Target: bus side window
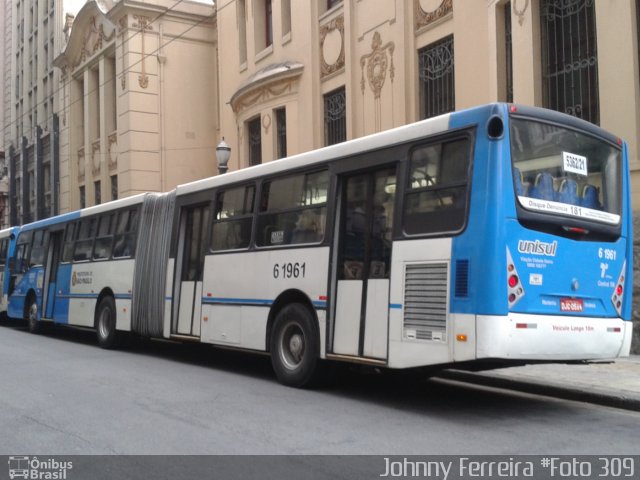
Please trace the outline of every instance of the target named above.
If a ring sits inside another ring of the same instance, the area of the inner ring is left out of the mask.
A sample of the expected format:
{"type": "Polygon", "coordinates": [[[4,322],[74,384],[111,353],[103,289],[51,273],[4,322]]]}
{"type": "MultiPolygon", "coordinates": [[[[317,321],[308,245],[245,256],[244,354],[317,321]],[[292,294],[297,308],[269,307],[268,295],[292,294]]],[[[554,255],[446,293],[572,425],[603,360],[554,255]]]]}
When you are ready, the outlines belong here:
{"type": "Polygon", "coordinates": [[[62,258],[62,262],[71,262],[73,255],[74,244],[75,236],[76,223],[69,223],[66,228],[64,240],[64,245],[62,258]]]}
{"type": "Polygon", "coordinates": [[[255,186],[251,185],[232,189],[217,193],[215,213],[213,221],[211,243],[210,247],[212,251],[236,249],[243,249],[248,247],[250,242],[253,214],[253,207],[255,199],[255,186]]]}
{"type": "Polygon", "coordinates": [[[81,221],[76,235],[77,239],[74,246],[73,261],[83,261],[90,260],[96,229],[96,219],[94,218],[82,220],[81,221]]]}
{"type": "Polygon", "coordinates": [[[27,232],[25,233],[21,233],[18,238],[17,243],[15,256],[16,260],[16,273],[25,273],[28,269],[28,262],[30,254],[32,235],[33,232],[27,232]]]}
{"type": "Polygon", "coordinates": [[[109,214],[101,217],[99,220],[97,235],[94,246],[93,259],[107,259],[111,257],[113,241],[113,232],[115,228],[115,214],[109,214]]]}
{"type": "Polygon", "coordinates": [[[411,152],[409,184],[405,198],[403,217],[404,230],[408,235],[456,231],[462,228],[466,220],[467,189],[470,160],[470,140],[466,138],[420,147],[411,152]]]}
{"type": "Polygon", "coordinates": [[[328,171],[323,171],[284,177],[265,183],[262,190],[261,209],[258,218],[258,227],[256,242],[258,246],[273,246],[310,243],[318,243],[323,240],[326,222],[326,205],[329,181],[328,171]]]}
{"type": "Polygon", "coordinates": [[[43,230],[35,231],[33,242],[32,252],[30,257],[29,266],[32,267],[37,265],[41,266],[44,264],[46,247],[48,241],[49,233],[43,230]]]}
{"type": "Polygon", "coordinates": [[[137,215],[137,209],[132,209],[130,210],[121,211],[118,215],[116,227],[116,234],[114,238],[113,255],[114,258],[128,258],[134,256],[136,247],[137,215]]]}

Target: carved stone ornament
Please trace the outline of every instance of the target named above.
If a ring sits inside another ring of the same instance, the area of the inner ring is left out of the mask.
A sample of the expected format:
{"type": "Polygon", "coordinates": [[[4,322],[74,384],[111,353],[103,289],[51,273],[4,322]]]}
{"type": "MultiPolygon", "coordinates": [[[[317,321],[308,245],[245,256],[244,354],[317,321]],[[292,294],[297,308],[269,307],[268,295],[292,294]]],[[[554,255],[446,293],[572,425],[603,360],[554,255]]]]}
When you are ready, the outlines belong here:
{"type": "Polygon", "coordinates": [[[138,77],[140,87],[144,89],[148,87],[149,82],[149,78],[146,73],[145,64],[146,53],[145,55],[145,31],[149,31],[153,30],[148,17],[139,15],[134,15],[134,17],[138,22],[133,24],[133,28],[139,28],[141,36],[141,73],[138,77]]]}
{"type": "Polygon", "coordinates": [[[100,140],[97,140],[92,143],[92,161],[93,171],[92,169],[94,175],[100,175],[101,165],[100,142],[100,140]]]}
{"type": "Polygon", "coordinates": [[[117,137],[117,132],[112,132],[108,137],[108,148],[109,170],[113,171],[117,169],[118,152],[117,137]]]}
{"type": "Polygon", "coordinates": [[[125,33],[125,32],[128,28],[128,17],[129,16],[125,15],[118,20],[118,34],[120,35],[125,33]]]}
{"type": "Polygon", "coordinates": [[[80,57],[72,67],[74,69],[85,62],[87,59],[95,54],[103,48],[104,42],[110,42],[115,36],[115,29],[108,36],[105,33],[103,24],[97,25],[97,16],[93,16],[87,32],[84,37],[83,44],[80,57]]]}
{"type": "Polygon", "coordinates": [[[264,115],[262,119],[262,126],[265,132],[265,134],[268,134],[269,133],[269,129],[271,125],[271,117],[268,113],[264,115]]]}
{"type": "Polygon", "coordinates": [[[278,83],[270,84],[258,89],[243,97],[235,104],[234,111],[239,112],[258,103],[262,103],[276,97],[291,92],[294,80],[290,79],[278,83]]]}
{"type": "Polygon", "coordinates": [[[374,94],[374,98],[378,99],[385,82],[387,73],[387,68],[389,68],[391,82],[393,82],[395,71],[393,61],[393,54],[395,47],[394,42],[389,42],[383,46],[380,33],[376,31],[373,36],[372,43],[372,52],[361,57],[360,62],[362,74],[361,81],[361,88],[363,95],[365,90],[365,82],[364,75],[366,65],[366,74],[368,83],[374,94]],[[387,56],[387,51],[389,54],[389,60],[387,56]]]}
{"type": "Polygon", "coordinates": [[[78,179],[79,181],[83,181],[85,177],[85,152],[84,147],[80,147],[82,148],[78,149],[77,156],[77,163],[78,179]]]}
{"type": "Polygon", "coordinates": [[[518,18],[518,22],[521,27],[524,24],[526,12],[529,6],[529,0],[513,0],[513,11],[518,18]],[[523,2],[524,3],[519,9],[519,5],[523,2]]]}
{"type": "Polygon", "coordinates": [[[452,0],[442,0],[439,6],[435,9],[426,13],[422,7],[419,0],[414,0],[414,7],[415,29],[418,30],[423,27],[427,26],[445,17],[453,12],[453,7],[452,0]]]}
{"type": "Polygon", "coordinates": [[[328,23],[320,27],[320,51],[322,52],[325,40],[328,34],[336,29],[339,33],[341,38],[340,52],[336,61],[332,65],[328,65],[324,59],[324,55],[320,54],[321,62],[321,76],[322,78],[332,74],[338,71],[344,67],[345,63],[344,32],[344,16],[340,15],[332,20],[328,23]]]}
{"type": "MultiPolygon", "coordinates": [[[[122,58],[122,66],[121,85],[122,90],[125,90],[126,84],[126,65],[125,60],[124,49],[125,39],[123,38],[121,43],[123,47],[121,47],[123,52],[121,56],[122,58]]],[[[118,35],[124,36],[128,28],[128,16],[124,14],[118,21],[118,35]]]]}

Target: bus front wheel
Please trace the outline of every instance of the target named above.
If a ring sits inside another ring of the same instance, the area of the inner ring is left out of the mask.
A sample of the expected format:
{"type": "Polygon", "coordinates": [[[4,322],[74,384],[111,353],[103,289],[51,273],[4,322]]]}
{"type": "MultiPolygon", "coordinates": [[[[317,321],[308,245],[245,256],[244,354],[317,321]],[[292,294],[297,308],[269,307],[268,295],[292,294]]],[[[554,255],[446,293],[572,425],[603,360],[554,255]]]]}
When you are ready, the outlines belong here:
{"type": "Polygon", "coordinates": [[[114,298],[110,296],[104,296],[100,302],[96,311],[96,329],[99,346],[106,349],[112,349],[117,347],[119,338],[116,329],[116,310],[114,298]]]}
{"type": "Polygon", "coordinates": [[[29,332],[36,334],[41,331],[41,324],[38,320],[38,312],[36,299],[32,294],[28,298],[25,309],[25,320],[26,320],[29,332]]]}
{"type": "Polygon", "coordinates": [[[282,384],[299,388],[311,386],[317,376],[319,367],[319,339],[312,314],[306,306],[298,303],[294,303],[286,306],[278,312],[273,327],[270,344],[271,358],[272,365],[278,379],[282,384]]]}

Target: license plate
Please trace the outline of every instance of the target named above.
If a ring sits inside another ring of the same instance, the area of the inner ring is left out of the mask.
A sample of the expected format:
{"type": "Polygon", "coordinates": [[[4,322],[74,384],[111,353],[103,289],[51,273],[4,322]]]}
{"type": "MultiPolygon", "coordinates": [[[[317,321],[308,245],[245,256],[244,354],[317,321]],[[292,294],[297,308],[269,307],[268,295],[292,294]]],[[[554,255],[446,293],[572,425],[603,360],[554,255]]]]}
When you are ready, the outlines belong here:
{"type": "Polygon", "coordinates": [[[564,312],[583,312],[584,307],[583,300],[579,299],[564,298],[560,300],[560,310],[564,312]]]}

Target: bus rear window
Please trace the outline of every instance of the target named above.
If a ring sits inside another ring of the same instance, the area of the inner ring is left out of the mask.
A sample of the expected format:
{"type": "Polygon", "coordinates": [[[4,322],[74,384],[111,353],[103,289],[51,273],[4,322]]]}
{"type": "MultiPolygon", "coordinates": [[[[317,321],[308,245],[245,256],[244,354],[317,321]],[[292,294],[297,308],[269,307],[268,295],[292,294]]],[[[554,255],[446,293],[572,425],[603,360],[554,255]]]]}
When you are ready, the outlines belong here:
{"type": "Polygon", "coordinates": [[[574,130],[534,121],[514,118],[511,122],[511,146],[514,187],[520,205],[528,210],[555,215],[561,215],[613,225],[617,225],[620,221],[621,201],[621,150],[607,142],[574,130]]]}

